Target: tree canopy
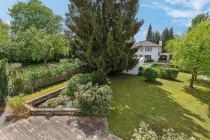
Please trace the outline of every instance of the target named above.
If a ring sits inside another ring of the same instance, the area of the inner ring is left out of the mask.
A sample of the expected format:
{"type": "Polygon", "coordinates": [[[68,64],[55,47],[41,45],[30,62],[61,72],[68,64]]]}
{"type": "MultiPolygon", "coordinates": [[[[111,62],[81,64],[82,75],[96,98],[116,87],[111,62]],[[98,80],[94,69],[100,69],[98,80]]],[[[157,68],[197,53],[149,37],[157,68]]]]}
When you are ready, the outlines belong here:
{"type": "Polygon", "coordinates": [[[209,47],[210,41],[210,37],[209,39],[210,33],[210,21],[207,21],[200,23],[197,28],[194,28],[189,31],[185,36],[181,37],[176,37],[175,39],[171,40],[167,43],[167,51],[173,55],[171,62],[175,65],[183,69],[184,70],[189,71],[192,75],[192,77],[190,87],[193,88],[193,84],[195,76],[198,72],[204,73],[208,72],[206,70],[210,68],[210,45],[209,47]]]}
{"type": "Polygon", "coordinates": [[[206,21],[210,19],[208,12],[206,13],[199,14],[194,18],[192,19],[191,24],[191,25],[188,29],[189,32],[192,28],[196,28],[201,22],[206,21]]]}
{"type": "Polygon", "coordinates": [[[139,7],[138,0],[134,0],[130,1],[124,0],[119,1],[117,0],[102,0],[98,1],[92,0],[87,1],[75,0],[71,0],[69,6],[69,13],[67,13],[66,25],[68,26],[74,37],[72,44],[72,50],[73,56],[79,58],[83,61],[87,63],[91,68],[96,69],[101,69],[107,73],[126,70],[132,69],[138,63],[138,59],[134,57],[138,49],[131,49],[135,41],[134,36],[139,30],[145,21],[136,19],[136,15],[139,7]]]}
{"type": "Polygon", "coordinates": [[[9,25],[5,23],[0,19],[0,41],[7,40],[9,39],[9,34],[10,26],[9,25]]]}
{"type": "Polygon", "coordinates": [[[42,4],[41,0],[31,0],[27,2],[19,2],[16,4],[10,9],[9,10],[9,15],[10,15],[12,19],[11,23],[12,29],[15,32],[23,32],[31,28],[32,27],[34,27],[38,29],[44,29],[48,32],[52,33],[53,32],[60,32],[62,27],[61,21],[62,23],[62,17],[53,13],[51,9],[42,4]]]}

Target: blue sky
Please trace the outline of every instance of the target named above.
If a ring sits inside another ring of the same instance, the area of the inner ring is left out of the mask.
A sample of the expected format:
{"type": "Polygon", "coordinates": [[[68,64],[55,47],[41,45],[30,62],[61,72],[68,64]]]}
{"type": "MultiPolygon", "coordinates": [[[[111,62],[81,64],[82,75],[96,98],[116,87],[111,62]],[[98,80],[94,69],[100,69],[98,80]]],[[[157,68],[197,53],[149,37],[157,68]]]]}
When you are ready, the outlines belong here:
{"type": "MultiPolygon", "coordinates": [[[[140,6],[139,13],[138,11],[137,18],[140,19],[144,19],[145,23],[135,37],[137,43],[138,42],[144,40],[145,40],[146,35],[148,27],[151,22],[153,29],[153,30],[157,30],[161,32],[163,31],[165,27],[172,28],[173,26],[175,34],[181,35],[185,33],[190,24],[192,18],[198,14],[201,13],[210,11],[210,0],[154,0],[139,0],[140,6]]],[[[69,0],[42,0],[44,4],[50,8],[54,11],[54,13],[58,14],[64,17],[65,19],[65,14],[68,10],[67,4],[69,3],[69,0]]],[[[1,0],[0,5],[0,18],[4,21],[8,23],[12,20],[8,14],[8,8],[10,8],[18,1],[16,0],[1,0]]],[[[17,0],[20,1],[28,1],[26,0],[17,0]]]]}

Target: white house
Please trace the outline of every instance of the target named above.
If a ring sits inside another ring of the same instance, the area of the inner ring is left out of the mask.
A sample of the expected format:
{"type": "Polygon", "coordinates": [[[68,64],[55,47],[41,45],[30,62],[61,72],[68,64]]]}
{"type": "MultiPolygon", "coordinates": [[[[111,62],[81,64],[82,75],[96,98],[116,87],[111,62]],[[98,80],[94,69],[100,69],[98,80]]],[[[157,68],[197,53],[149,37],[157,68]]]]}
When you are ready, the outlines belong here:
{"type": "MultiPolygon", "coordinates": [[[[161,40],[159,44],[152,43],[154,42],[146,41],[144,41],[139,43],[134,44],[133,48],[139,48],[137,53],[136,54],[139,58],[144,57],[145,60],[150,59],[150,58],[154,60],[154,61],[158,61],[160,58],[160,57],[162,50],[162,42],[161,40]]],[[[167,61],[169,59],[168,55],[167,57],[167,61]]]]}

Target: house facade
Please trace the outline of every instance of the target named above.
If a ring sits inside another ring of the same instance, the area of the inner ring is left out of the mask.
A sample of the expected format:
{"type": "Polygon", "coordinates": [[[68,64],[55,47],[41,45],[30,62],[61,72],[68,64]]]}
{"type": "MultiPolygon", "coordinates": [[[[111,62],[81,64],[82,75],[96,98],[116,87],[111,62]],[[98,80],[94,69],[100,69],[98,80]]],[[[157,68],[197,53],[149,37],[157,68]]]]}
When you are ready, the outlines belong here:
{"type": "Polygon", "coordinates": [[[138,50],[136,54],[139,58],[143,57],[145,60],[145,61],[149,59],[153,59],[154,61],[158,61],[160,58],[160,54],[162,51],[162,42],[161,40],[159,44],[152,43],[154,42],[146,41],[144,41],[139,43],[134,44],[133,48],[138,48],[138,50]]]}

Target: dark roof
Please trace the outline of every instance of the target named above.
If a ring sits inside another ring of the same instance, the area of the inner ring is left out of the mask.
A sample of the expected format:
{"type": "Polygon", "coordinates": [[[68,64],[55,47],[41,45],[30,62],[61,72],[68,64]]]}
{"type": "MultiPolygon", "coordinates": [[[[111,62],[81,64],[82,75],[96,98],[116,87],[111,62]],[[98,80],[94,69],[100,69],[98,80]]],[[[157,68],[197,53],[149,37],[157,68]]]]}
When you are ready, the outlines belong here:
{"type": "Polygon", "coordinates": [[[133,46],[133,48],[146,47],[160,47],[160,45],[154,43],[149,41],[142,41],[144,42],[135,43],[133,46]]]}

